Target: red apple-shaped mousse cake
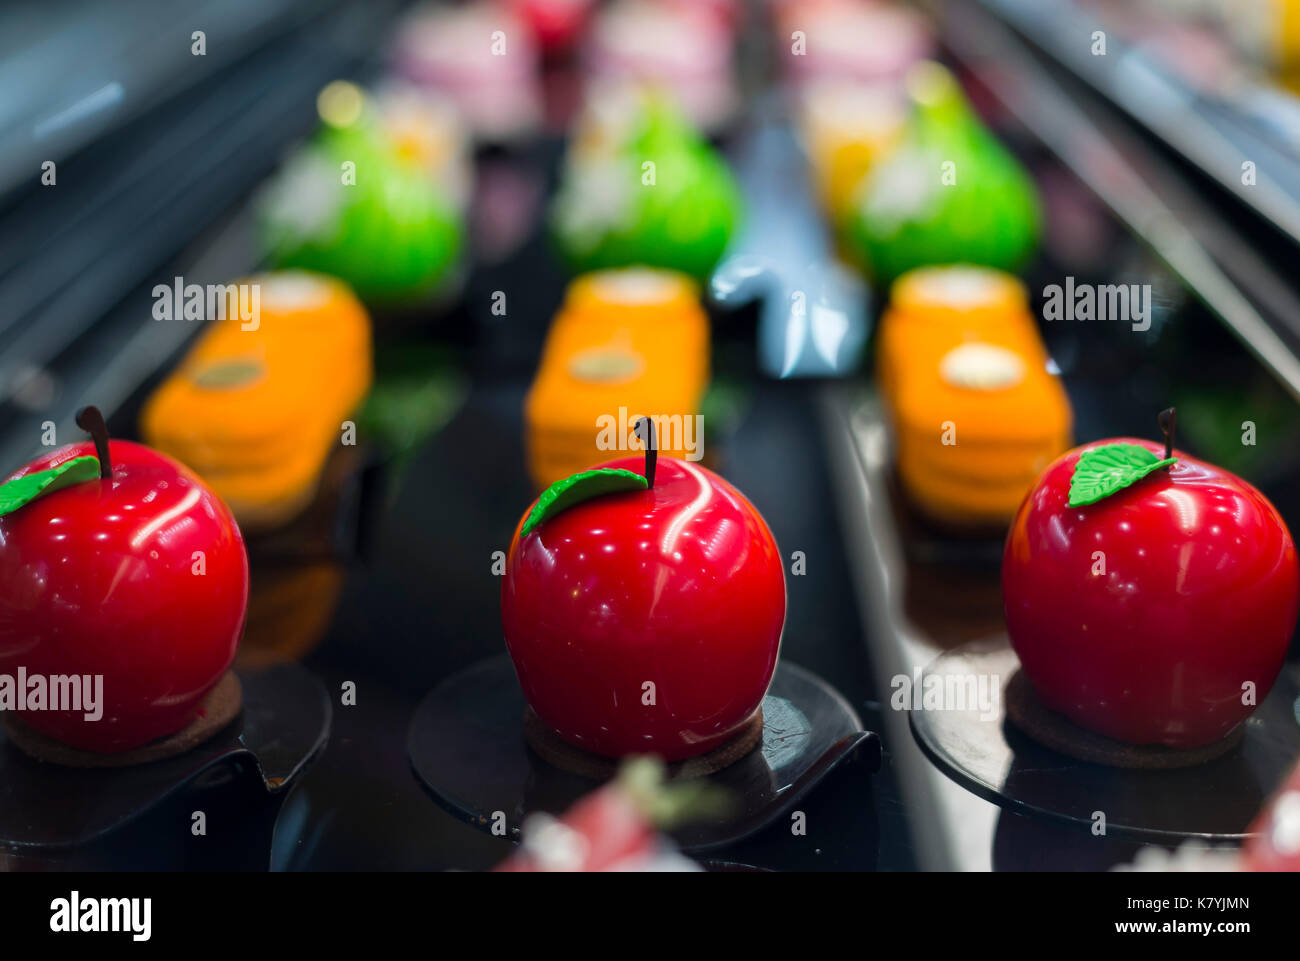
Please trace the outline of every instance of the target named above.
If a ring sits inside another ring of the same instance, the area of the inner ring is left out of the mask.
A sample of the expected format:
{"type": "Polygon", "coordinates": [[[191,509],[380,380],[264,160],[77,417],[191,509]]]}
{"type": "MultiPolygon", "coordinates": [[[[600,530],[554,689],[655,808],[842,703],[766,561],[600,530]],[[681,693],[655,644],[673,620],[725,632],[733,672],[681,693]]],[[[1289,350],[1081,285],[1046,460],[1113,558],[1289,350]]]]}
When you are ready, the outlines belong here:
{"type": "Polygon", "coordinates": [[[1001,579],[1010,641],[1041,703],[1092,731],[1127,743],[1187,750],[1212,744],[1232,733],[1267,695],[1280,671],[1296,624],[1300,579],[1295,542],[1274,506],[1252,485],[1228,472],[1172,449],[1173,409],[1160,415],[1166,444],[1123,437],[1075,448],[1051,464],[1022,503],[1006,541],[1001,579]]]}
{"type": "Polygon", "coordinates": [[[786,597],[781,556],[767,524],[747,499],[721,477],[688,461],[656,457],[652,442],[645,458],[623,458],[560,481],[548,488],[523,518],[510,547],[501,591],[504,635],[524,695],[541,721],[564,740],[603,757],[652,754],[670,762],[708,753],[736,737],[754,719],[774,673],[785,615],[786,597]]]}
{"type": "Polygon", "coordinates": [[[248,598],[248,564],[243,539],[229,510],[190,470],[143,445],[108,439],[99,411],[87,407],[77,421],[94,434],[96,443],[77,443],[45,454],[14,474],[0,488],[0,675],[31,677],[102,676],[99,717],[88,720],[86,710],[50,710],[51,703],[16,711],[25,726],[76,749],[101,753],[123,753],[180,731],[196,719],[204,698],[229,669],[243,628],[248,598]]]}

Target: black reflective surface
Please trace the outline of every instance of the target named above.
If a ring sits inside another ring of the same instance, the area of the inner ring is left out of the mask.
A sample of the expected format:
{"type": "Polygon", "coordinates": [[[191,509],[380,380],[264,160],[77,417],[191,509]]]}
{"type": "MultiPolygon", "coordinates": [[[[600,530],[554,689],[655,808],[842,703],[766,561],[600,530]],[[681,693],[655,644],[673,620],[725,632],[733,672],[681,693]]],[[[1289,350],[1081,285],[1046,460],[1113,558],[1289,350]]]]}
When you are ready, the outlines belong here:
{"type": "Polygon", "coordinates": [[[215,784],[230,775],[216,768],[248,773],[259,779],[264,795],[279,795],[287,789],[321,749],[330,734],[331,707],[319,680],[299,665],[283,665],[262,672],[240,672],[244,702],[241,716],[210,740],[177,757],[128,768],[87,769],[66,767],[34,760],[9,743],[0,727],[0,847],[45,850],[87,845],[109,835],[199,781],[215,784]]]}
{"type": "MultiPolygon", "coordinates": [[[[1269,793],[1279,784],[1300,752],[1300,688],[1294,667],[1287,667],[1266,699],[1246,722],[1242,742],[1220,757],[1195,766],[1172,770],[1123,769],[1080,761],[1040,745],[1006,718],[1004,697],[990,698],[987,711],[971,704],[960,709],[911,711],[910,723],[921,748],[949,776],[978,795],[1016,813],[1038,815],[1071,823],[1088,832],[1103,814],[1106,835],[1169,843],[1192,837],[1214,842],[1241,839],[1269,793]]],[[[941,655],[925,672],[925,677],[989,678],[1003,687],[1020,665],[1004,637],[965,644],[941,655]]]]}
{"type": "MultiPolygon", "coordinates": [[[[321,759],[293,791],[277,824],[273,865],[276,869],[483,869],[503,860],[511,843],[476,829],[440,808],[412,774],[405,736],[420,701],[444,679],[486,657],[503,654],[499,610],[500,579],[492,574],[492,551],[505,549],[517,518],[533,495],[523,470],[522,404],[526,380],[481,374],[464,408],[448,427],[415,456],[379,517],[372,560],[351,570],[332,628],[306,664],[322,675],[336,702],[344,681],[356,683],[356,706],[336,706],[334,734],[321,759]]],[[[784,556],[804,551],[808,574],[787,577],[788,609],[782,659],[810,668],[840,692],[869,731],[879,718],[834,510],[809,385],[761,383],[753,385],[735,433],[718,445],[719,469],[765,514],[784,556]]],[[[802,800],[809,833],[796,837],[780,822],[710,854],[711,859],[776,869],[907,869],[914,865],[907,823],[885,747],[884,765],[874,777],[867,766],[842,765],[802,800]]]]}
{"type": "MultiPolygon", "coordinates": [[[[407,742],[413,771],[435,799],[451,813],[484,830],[491,830],[495,811],[505,813],[508,835],[517,839],[523,819],[536,810],[558,815],[600,783],[555,767],[532,752],[525,743],[522,725],[525,702],[509,658],[503,655],[477,663],[449,678],[422,700],[413,717],[407,742]]],[[[879,739],[863,731],[850,705],[813,674],[783,660],[763,701],[764,725],[762,745],[727,767],[706,777],[709,782],[726,794],[730,809],[725,816],[688,823],[673,831],[674,839],[688,851],[714,850],[741,840],[787,816],[840,763],[851,759],[874,771],[880,767],[879,739]]]]}

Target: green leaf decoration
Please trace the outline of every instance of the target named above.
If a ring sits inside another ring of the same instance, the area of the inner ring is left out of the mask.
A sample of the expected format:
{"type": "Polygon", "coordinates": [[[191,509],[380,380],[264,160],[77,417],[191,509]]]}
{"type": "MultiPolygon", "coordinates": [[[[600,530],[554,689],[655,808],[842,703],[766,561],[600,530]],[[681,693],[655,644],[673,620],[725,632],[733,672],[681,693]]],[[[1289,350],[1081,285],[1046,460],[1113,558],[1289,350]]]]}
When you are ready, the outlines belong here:
{"type": "Polygon", "coordinates": [[[1085,452],[1077,462],[1071,480],[1068,506],[1075,507],[1093,504],[1129,486],[1151,473],[1176,462],[1177,458],[1172,457],[1161,459],[1144,447],[1126,443],[1103,445],[1085,452]]]}
{"type": "Polygon", "coordinates": [[[39,497],[72,485],[96,479],[100,477],[100,466],[98,458],[92,455],[85,455],[70,460],[54,468],[24,475],[0,486],[0,517],[17,510],[39,497]]]}
{"type": "Polygon", "coordinates": [[[585,471],[570,476],[554,483],[541,495],[529,515],[521,531],[521,537],[529,534],[542,523],[560,512],[588,499],[606,494],[648,489],[648,482],[643,475],[624,469],[605,468],[585,471]]]}
{"type": "Polygon", "coordinates": [[[643,817],[660,830],[668,830],[688,823],[728,817],[735,811],[735,799],[727,789],[706,778],[685,778],[669,781],[664,764],[656,756],[629,756],[622,761],[614,782],[639,810],[643,817]]]}

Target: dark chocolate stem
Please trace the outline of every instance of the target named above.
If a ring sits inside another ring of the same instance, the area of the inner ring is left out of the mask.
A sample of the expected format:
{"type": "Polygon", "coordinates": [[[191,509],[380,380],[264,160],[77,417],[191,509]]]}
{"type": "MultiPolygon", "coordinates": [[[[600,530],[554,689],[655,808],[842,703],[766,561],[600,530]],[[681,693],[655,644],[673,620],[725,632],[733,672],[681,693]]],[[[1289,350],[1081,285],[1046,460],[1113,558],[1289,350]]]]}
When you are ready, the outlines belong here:
{"type": "Polygon", "coordinates": [[[1158,423],[1163,433],[1165,441],[1165,456],[1166,460],[1172,456],[1176,419],[1176,408],[1172,407],[1161,412],[1158,416],[1158,423]]]}
{"type": "Polygon", "coordinates": [[[641,438],[645,447],[645,468],[644,473],[649,487],[653,489],[657,462],[657,449],[653,421],[648,417],[643,417],[638,420],[635,430],[641,438]]]}
{"type": "Polygon", "coordinates": [[[112,468],[109,451],[109,437],[106,425],[102,414],[98,408],[92,405],[83,408],[76,414],[76,424],[90,434],[95,444],[98,459],[100,463],[100,473],[101,479],[108,480],[112,478],[112,468]]]}

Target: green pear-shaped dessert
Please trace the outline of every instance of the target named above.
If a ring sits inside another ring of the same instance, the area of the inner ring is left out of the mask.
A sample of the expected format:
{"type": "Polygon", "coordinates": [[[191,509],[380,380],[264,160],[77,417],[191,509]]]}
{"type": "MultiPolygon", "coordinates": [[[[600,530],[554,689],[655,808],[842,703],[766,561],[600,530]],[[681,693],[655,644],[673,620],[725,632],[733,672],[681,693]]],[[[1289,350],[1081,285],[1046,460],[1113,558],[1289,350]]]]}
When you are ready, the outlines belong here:
{"type": "Polygon", "coordinates": [[[704,280],[721,257],[741,215],[739,191],[725,162],[666,101],[655,97],[636,97],[629,102],[625,94],[618,110],[605,103],[590,111],[571,146],[550,218],[555,243],[571,267],[578,272],[640,264],[677,270],[704,280]]]}
{"type": "Polygon", "coordinates": [[[321,128],[265,188],[260,206],[262,241],[273,266],[317,271],[342,278],[368,303],[391,305],[425,301],[437,295],[452,277],[462,246],[461,215],[447,191],[423,165],[397,149],[391,132],[362,99],[353,110],[324,112],[321,128]]]}
{"type": "Polygon", "coordinates": [[[869,172],[856,191],[844,226],[843,245],[882,285],[919,266],[963,262],[1014,271],[1030,257],[1038,240],[1041,215],[1035,187],[1027,172],[978,120],[951,74],[938,64],[926,63],[914,67],[906,82],[915,109],[904,141],[869,172]]]}

